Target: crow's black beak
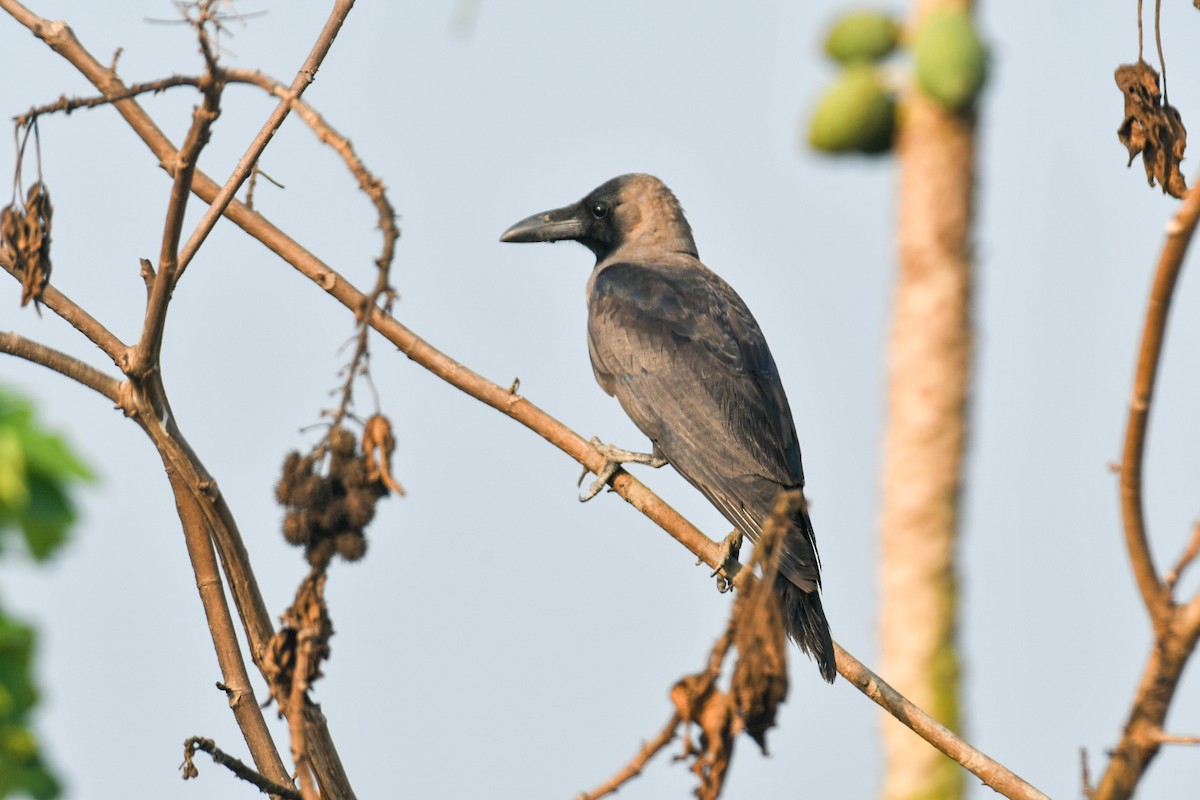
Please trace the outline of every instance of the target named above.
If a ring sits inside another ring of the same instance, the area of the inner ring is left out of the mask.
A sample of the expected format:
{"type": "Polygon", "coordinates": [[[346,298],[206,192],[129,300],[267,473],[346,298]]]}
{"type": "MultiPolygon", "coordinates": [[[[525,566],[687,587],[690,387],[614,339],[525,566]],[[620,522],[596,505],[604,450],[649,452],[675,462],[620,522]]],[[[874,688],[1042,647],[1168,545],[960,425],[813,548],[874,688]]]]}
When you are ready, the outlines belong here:
{"type": "Polygon", "coordinates": [[[566,207],[533,215],[522,220],[509,227],[500,237],[500,241],[521,243],[532,242],[548,242],[580,239],[587,231],[588,216],[579,202],[566,207]]]}

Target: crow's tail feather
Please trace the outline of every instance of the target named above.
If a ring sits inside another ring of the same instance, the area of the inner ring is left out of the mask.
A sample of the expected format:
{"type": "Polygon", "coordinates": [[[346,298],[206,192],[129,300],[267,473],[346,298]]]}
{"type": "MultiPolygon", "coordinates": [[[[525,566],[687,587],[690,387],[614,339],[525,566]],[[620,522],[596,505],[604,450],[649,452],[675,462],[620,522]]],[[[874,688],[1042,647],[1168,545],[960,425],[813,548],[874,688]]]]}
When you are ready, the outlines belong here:
{"type": "Polygon", "coordinates": [[[789,637],[807,654],[816,661],[822,676],[827,682],[832,683],[836,675],[836,666],[832,638],[818,590],[806,592],[780,573],[775,579],[775,589],[781,601],[785,629],[789,637]]]}

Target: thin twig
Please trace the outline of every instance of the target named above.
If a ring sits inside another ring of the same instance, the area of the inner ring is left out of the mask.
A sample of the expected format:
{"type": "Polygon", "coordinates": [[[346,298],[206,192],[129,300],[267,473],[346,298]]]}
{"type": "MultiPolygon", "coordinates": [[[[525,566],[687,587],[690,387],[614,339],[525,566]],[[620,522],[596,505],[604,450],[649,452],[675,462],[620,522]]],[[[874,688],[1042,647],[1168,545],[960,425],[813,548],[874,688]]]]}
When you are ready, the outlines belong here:
{"type": "Polygon", "coordinates": [[[1137,11],[1138,19],[1137,23],[1138,35],[1138,58],[1139,62],[1143,61],[1143,54],[1144,50],[1143,45],[1143,0],[1137,0],[1137,11]]]}
{"type": "Polygon", "coordinates": [[[195,26],[207,67],[199,86],[203,99],[202,105],[194,109],[192,124],[176,157],[173,186],[168,205],[158,268],[148,302],[141,338],[134,351],[128,374],[134,379],[143,379],[157,368],[168,307],[174,286],[179,262],[179,245],[192,179],[200,153],[208,142],[212,125],[219,115],[222,84],[205,28],[212,10],[212,1],[201,5],[195,26]]]}
{"type": "MultiPolygon", "coordinates": [[[[341,156],[347,167],[357,180],[361,189],[375,205],[383,238],[382,251],[376,262],[379,271],[373,288],[361,307],[355,311],[359,326],[354,353],[346,370],[340,393],[341,398],[328,429],[336,429],[349,411],[354,383],[360,375],[360,368],[368,356],[368,337],[369,329],[367,309],[376,306],[381,298],[387,297],[383,308],[388,309],[393,295],[390,285],[390,270],[394,257],[394,248],[399,235],[394,208],[388,198],[384,183],[369,170],[354,150],[350,140],[341,134],[307,103],[297,99],[292,102],[297,114],[313,131],[321,142],[328,145],[341,156]]],[[[282,99],[290,97],[290,90],[268,75],[256,70],[228,70],[225,75],[231,83],[243,83],[256,86],[282,99]]]]}
{"type": "Polygon", "coordinates": [[[1191,538],[1187,547],[1174,566],[1165,577],[1164,582],[1169,592],[1173,591],[1185,571],[1200,554],[1200,519],[1193,526],[1191,538]]]}
{"type": "Polygon", "coordinates": [[[88,109],[110,104],[117,100],[131,98],[147,93],[159,93],[168,89],[182,86],[199,87],[201,77],[174,75],[167,78],[143,83],[130,84],[125,92],[114,96],[103,95],[84,98],[62,96],[55,102],[31,108],[24,113],[14,118],[16,126],[20,128],[29,126],[34,120],[41,116],[59,112],[63,112],[68,115],[79,109],[88,109]]]}
{"type": "Polygon", "coordinates": [[[682,719],[676,712],[656,737],[646,742],[630,762],[594,790],[577,795],[577,800],[595,800],[617,792],[624,784],[640,775],[646,763],[674,739],[682,719]]]}
{"type": "Polygon", "coordinates": [[[289,800],[301,800],[301,795],[291,786],[270,780],[253,769],[240,760],[226,753],[216,746],[212,739],[201,737],[191,737],[185,741],[184,763],[182,767],[185,780],[199,776],[194,763],[194,753],[198,750],[208,753],[216,765],[227,767],[237,778],[252,784],[265,793],[289,800]]]}
{"type": "Polygon", "coordinates": [[[263,152],[290,112],[295,102],[315,79],[316,74],[353,5],[355,0],[337,0],[325,25],[286,93],[268,118],[199,222],[180,254],[177,273],[174,280],[177,282],[235,194],[249,175],[263,152]]]}
{"type": "Polygon", "coordinates": [[[1200,736],[1177,735],[1164,733],[1161,733],[1156,737],[1158,742],[1169,744],[1185,744],[1187,745],[1200,744],[1200,736]]]}
{"type": "Polygon", "coordinates": [[[1162,91],[1164,104],[1169,104],[1167,86],[1167,75],[1163,51],[1161,33],[1161,0],[1156,0],[1155,5],[1155,37],[1160,66],[1162,77],[1162,91]]]}

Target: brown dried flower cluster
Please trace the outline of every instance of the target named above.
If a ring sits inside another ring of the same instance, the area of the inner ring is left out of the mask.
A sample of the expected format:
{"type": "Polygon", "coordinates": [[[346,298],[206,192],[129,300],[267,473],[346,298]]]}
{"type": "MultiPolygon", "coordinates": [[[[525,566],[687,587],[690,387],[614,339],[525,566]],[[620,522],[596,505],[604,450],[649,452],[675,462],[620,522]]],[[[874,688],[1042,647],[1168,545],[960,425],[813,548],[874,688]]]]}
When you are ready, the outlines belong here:
{"type": "Polygon", "coordinates": [[[304,456],[294,451],[285,458],[282,476],[276,488],[277,501],[287,509],[283,524],[284,537],[292,544],[305,547],[306,558],[316,568],[327,566],[335,552],[350,562],[362,558],[367,546],[364,529],[374,517],[378,500],[388,493],[387,487],[376,469],[374,473],[361,453],[354,434],[341,427],[331,430],[326,440],[327,446],[304,456]],[[323,474],[320,468],[327,458],[327,466],[323,474]]]}

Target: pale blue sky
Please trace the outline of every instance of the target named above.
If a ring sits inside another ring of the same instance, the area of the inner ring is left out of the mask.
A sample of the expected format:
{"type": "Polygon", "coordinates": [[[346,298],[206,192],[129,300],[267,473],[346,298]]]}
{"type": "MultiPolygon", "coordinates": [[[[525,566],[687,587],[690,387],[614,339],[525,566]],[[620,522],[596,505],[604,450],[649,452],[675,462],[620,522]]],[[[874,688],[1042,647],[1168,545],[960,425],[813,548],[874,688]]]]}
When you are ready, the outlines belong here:
{"type": "MultiPolygon", "coordinates": [[[[819,54],[820,31],[842,2],[756,2],[716,11],[681,2],[517,3],[487,0],[468,34],[454,27],[452,3],[358,3],[308,96],[387,183],[404,232],[396,256],[397,317],[436,346],[500,384],[519,376],[526,396],[583,434],[639,448],[645,439],[593,382],[584,339],[584,286],[592,259],[581,246],[501,246],[498,234],[522,216],[572,201],[612,175],[641,170],[663,177],[689,212],[702,258],[742,293],[769,337],[796,416],[825,573],[825,601],[835,638],[870,665],[876,663],[876,523],[896,186],[892,161],[821,159],[798,145],[802,120],[834,70],[819,54]]],[[[1111,71],[1136,57],[1134,2],[1097,4],[985,3],[980,22],[994,46],[993,77],[981,113],[976,366],[961,555],[967,738],[1054,797],[1079,796],[1079,747],[1089,748],[1094,774],[1116,740],[1151,639],[1122,549],[1114,475],[1146,291],[1172,201],[1147,187],[1115,137],[1123,105],[1111,71]]],[[[730,602],[677,544],[613,495],[575,502],[576,465],[533,434],[440,382],[376,339],[372,373],[397,431],[396,470],[410,496],[383,503],[364,562],[333,567],[328,591],[337,634],[317,692],[359,796],[564,798],[600,783],[666,720],[671,682],[700,667],[730,602]]],[[[75,797],[226,797],[246,790],[201,758],[199,781],[179,781],[182,740],[199,733],[246,754],[215,681],[219,676],[161,466],[138,430],[95,394],[7,357],[0,378],[36,399],[50,425],[65,431],[105,479],[83,497],[85,517],[69,550],[45,572],[6,568],[0,575],[4,600],[42,625],[43,734],[75,797]]],[[[272,490],[284,452],[309,442],[353,325],[350,314],[230,224],[221,224],[182,281],[168,320],[163,372],[181,426],[230,499],[273,612],[284,609],[305,567],[280,536],[272,490]]],[[[136,338],[144,299],[137,258],[156,258],[169,182],[113,110],[44,118],[41,150],[55,211],[54,282],[128,341],[136,338]]],[[[844,681],[826,687],[808,660],[795,658],[791,695],[764,758],[743,740],[724,797],[874,797],[881,777],[876,707],[844,681]]],[[[288,189],[259,188],[257,208],[361,286],[369,285],[379,240],[372,209],[334,155],[292,118],[266,153],[263,168],[288,189]]],[[[1200,291],[1190,263],[1179,288],[1152,427],[1146,475],[1148,522],[1160,563],[1175,559],[1198,512],[1200,291]]],[[[145,23],[175,14],[165,0],[109,3],[32,2],[42,16],[66,19],[101,62],[122,46],[120,72],[130,81],[198,71],[196,48],[186,28],[145,23]]],[[[327,14],[327,3],[240,5],[270,13],[233,29],[226,62],[290,79],[327,14]]],[[[90,89],[74,70],[13,22],[0,20],[0,49],[11,68],[0,97],[4,115],[90,89]]],[[[1196,10],[1179,2],[1163,10],[1172,98],[1188,123],[1200,119],[1196,10]]],[[[232,86],[201,168],[221,182],[273,105],[252,90],[232,86]]],[[[60,320],[16,309],[16,285],[0,308],[0,325],[106,365],[60,320]]],[[[1200,780],[1200,754],[1164,750],[1144,786],[1145,797],[1181,797],[1200,780]]],[[[714,537],[727,531],[718,514],[676,475],[643,470],[639,476],[714,537]]],[[[687,797],[693,780],[684,767],[661,760],[621,793],[629,798],[687,797]]],[[[194,95],[179,89],[144,104],[175,141],[186,128],[194,95]]],[[[1195,676],[1177,698],[1171,729],[1200,734],[1195,676]]]]}

